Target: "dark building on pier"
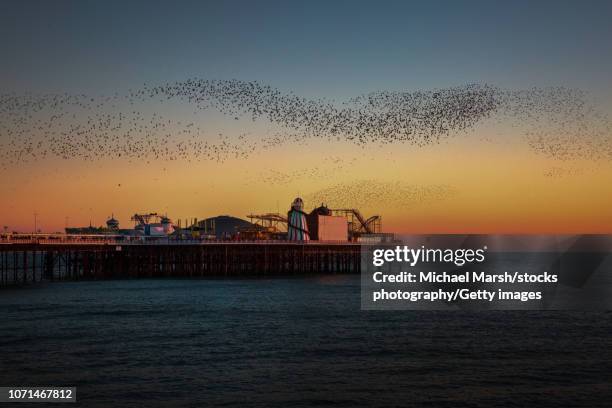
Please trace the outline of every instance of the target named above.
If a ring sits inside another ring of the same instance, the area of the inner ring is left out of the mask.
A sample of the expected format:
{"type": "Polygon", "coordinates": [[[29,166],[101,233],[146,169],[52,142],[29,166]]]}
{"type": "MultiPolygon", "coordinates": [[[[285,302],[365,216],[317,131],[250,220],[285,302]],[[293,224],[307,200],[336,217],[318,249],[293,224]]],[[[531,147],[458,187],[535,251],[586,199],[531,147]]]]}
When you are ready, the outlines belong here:
{"type": "Polygon", "coordinates": [[[245,220],[235,217],[227,215],[220,215],[220,216],[208,218],[197,222],[197,226],[202,233],[206,234],[213,235],[218,239],[228,239],[233,237],[240,231],[254,228],[255,225],[245,220]]]}

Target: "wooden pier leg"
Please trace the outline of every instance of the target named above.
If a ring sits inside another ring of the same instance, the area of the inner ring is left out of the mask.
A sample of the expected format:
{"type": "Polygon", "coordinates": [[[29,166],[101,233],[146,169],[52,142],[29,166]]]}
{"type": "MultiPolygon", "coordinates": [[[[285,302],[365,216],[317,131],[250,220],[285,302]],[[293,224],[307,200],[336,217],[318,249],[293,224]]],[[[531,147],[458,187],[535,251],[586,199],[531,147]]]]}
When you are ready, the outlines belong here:
{"type": "Polygon", "coordinates": [[[225,245],[225,260],[224,264],[225,268],[225,273],[226,277],[228,273],[228,260],[229,262],[228,255],[228,247],[229,246],[225,245]]]}
{"type": "Polygon", "coordinates": [[[26,284],[27,282],[27,264],[28,266],[27,258],[27,254],[28,256],[27,250],[24,250],[23,255],[23,283],[26,284]]]}
{"type": "Polygon", "coordinates": [[[46,279],[53,281],[54,256],[53,251],[46,251],[45,254],[45,268],[44,272],[45,278],[46,279]]]}
{"type": "Polygon", "coordinates": [[[33,252],[32,275],[32,282],[36,283],[36,262],[37,252],[35,249],[33,252]]]}

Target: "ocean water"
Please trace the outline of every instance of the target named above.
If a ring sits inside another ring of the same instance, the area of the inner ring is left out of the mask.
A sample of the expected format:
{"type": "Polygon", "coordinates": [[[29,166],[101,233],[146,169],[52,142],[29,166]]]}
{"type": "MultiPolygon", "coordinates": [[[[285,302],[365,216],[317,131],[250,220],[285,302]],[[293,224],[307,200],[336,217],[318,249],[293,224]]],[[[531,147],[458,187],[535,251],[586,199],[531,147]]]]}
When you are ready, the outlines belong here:
{"type": "Polygon", "coordinates": [[[78,406],[164,406],[281,407],[430,406],[434,407],[556,406],[610,407],[612,398],[612,312],[510,312],[360,311],[360,282],[358,276],[323,276],[310,278],[222,280],[141,280],[45,283],[31,287],[0,290],[0,386],[77,386],[78,406]]]}

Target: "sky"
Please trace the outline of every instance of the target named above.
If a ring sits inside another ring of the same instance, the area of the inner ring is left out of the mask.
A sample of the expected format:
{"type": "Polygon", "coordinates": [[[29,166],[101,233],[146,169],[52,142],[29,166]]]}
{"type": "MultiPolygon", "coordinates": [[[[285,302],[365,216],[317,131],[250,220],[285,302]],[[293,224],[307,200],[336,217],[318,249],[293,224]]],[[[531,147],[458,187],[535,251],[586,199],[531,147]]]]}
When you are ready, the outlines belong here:
{"type": "MultiPolygon", "coordinates": [[[[486,2],[232,1],[217,2],[195,1],[1,1],[0,6],[0,95],[71,94],[98,97],[190,79],[256,81],[285,93],[341,104],[358,96],[379,91],[408,92],[485,84],[510,90],[555,87],[580,89],[596,114],[584,126],[605,129],[596,139],[605,146],[610,137],[607,116],[612,113],[611,3],[547,1],[486,2]]],[[[483,121],[466,132],[454,133],[440,143],[424,146],[402,143],[356,145],[342,138],[330,140],[323,135],[254,151],[246,157],[228,157],[221,161],[203,157],[176,160],[120,157],[103,152],[92,158],[27,155],[0,171],[0,186],[3,192],[0,223],[12,230],[32,230],[34,212],[39,226],[46,231],[61,230],[66,225],[101,225],[112,214],[128,227],[131,213],[146,211],[166,212],[172,219],[204,218],[225,213],[241,217],[253,212],[286,211],[296,194],[312,199],[305,204],[312,209],[323,198],[330,205],[354,205],[367,214],[382,214],[384,230],[411,233],[608,233],[612,231],[611,156],[593,159],[587,153],[560,158],[533,148],[533,130],[507,119],[483,121]],[[342,197],[334,204],[333,189],[342,197]]],[[[244,120],[209,109],[200,110],[179,101],[166,104],[141,101],[137,110],[195,124],[204,130],[195,137],[211,140],[222,134],[233,142],[243,133],[251,143],[258,143],[276,132],[292,133],[278,123],[244,120]]],[[[0,115],[0,149],[8,150],[15,137],[9,132],[8,107],[0,115]]],[[[594,132],[579,132],[562,140],[594,145],[586,139],[594,132]]],[[[33,124],[30,133],[38,140],[50,137],[33,124]]],[[[177,123],[171,137],[181,140],[177,123]]]]}

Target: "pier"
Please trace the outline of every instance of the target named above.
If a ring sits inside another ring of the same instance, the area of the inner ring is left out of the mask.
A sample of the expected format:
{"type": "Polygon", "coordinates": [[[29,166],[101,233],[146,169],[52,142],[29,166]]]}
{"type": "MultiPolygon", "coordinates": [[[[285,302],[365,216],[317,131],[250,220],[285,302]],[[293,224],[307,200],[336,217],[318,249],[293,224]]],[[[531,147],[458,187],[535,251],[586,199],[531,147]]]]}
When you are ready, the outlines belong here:
{"type": "Polygon", "coordinates": [[[351,274],[360,272],[361,244],[346,242],[337,243],[315,242],[304,243],[283,241],[271,242],[262,241],[244,242],[205,242],[199,241],[191,242],[173,241],[155,242],[139,242],[40,240],[31,240],[27,242],[0,242],[0,286],[25,285],[43,281],[157,278],[195,278],[235,276],[251,277],[262,276],[280,276],[314,274],[351,274]]]}

